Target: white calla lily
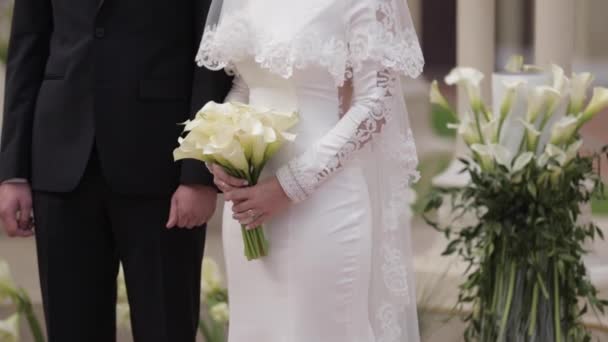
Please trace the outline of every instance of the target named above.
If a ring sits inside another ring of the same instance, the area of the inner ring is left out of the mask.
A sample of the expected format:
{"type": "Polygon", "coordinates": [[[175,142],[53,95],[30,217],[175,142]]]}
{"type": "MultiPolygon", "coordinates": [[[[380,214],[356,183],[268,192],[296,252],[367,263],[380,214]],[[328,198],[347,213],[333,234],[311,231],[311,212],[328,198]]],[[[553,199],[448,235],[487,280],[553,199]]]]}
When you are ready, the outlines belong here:
{"type": "Polygon", "coordinates": [[[601,111],[608,107],[608,88],[598,87],[594,89],[594,92],[592,98],[586,109],[584,111],[582,116],[580,125],[581,125],[589,121],[596,115],[601,111]]]}
{"type": "Polygon", "coordinates": [[[470,83],[479,86],[484,77],[484,74],[480,71],[474,68],[468,67],[457,67],[452,70],[445,78],[445,83],[449,85],[454,85],[466,83],[470,83]]]}
{"type": "Polygon", "coordinates": [[[578,153],[583,145],[583,141],[584,140],[580,139],[569,145],[566,151],[566,159],[564,163],[564,166],[568,165],[571,161],[575,159],[578,153]]]}
{"type": "Polygon", "coordinates": [[[557,90],[558,92],[562,93],[566,92],[569,88],[570,84],[570,80],[565,75],[564,69],[557,65],[553,64],[552,63],[551,67],[553,78],[553,88],[557,90]]]}
{"type": "Polygon", "coordinates": [[[528,98],[528,108],[526,116],[526,121],[532,123],[536,122],[536,120],[545,106],[544,95],[544,91],[539,87],[534,87],[530,92],[528,98]]]}
{"type": "Polygon", "coordinates": [[[5,342],[19,342],[19,314],[14,314],[5,320],[0,320],[0,341],[5,342]]]}
{"type": "Polygon", "coordinates": [[[544,168],[547,164],[549,160],[549,157],[546,152],[543,152],[537,159],[537,166],[540,168],[544,168]]]}
{"type": "Polygon", "coordinates": [[[484,78],[484,74],[480,71],[474,68],[468,67],[456,67],[445,78],[445,83],[449,85],[458,85],[464,87],[468,95],[471,107],[476,115],[482,114],[487,116],[481,97],[481,82],[484,78]]]}
{"type": "Polygon", "coordinates": [[[234,143],[235,139],[234,133],[228,129],[226,130],[217,130],[214,135],[209,136],[209,145],[213,148],[217,150],[222,150],[227,148],[234,143]]]}
{"type": "Polygon", "coordinates": [[[587,94],[588,90],[592,83],[594,79],[593,75],[587,72],[583,73],[573,75],[571,83],[571,100],[568,114],[572,114],[576,115],[582,111],[584,104],[587,98],[587,94]]]}
{"type": "Polygon", "coordinates": [[[576,133],[579,125],[580,115],[578,117],[570,116],[563,117],[552,126],[551,135],[549,140],[551,144],[558,146],[566,143],[571,140],[576,133]]]}
{"type": "Polygon", "coordinates": [[[537,129],[535,125],[531,123],[524,120],[520,119],[520,123],[524,126],[525,130],[525,134],[526,146],[527,150],[531,152],[535,152],[538,145],[539,139],[542,133],[537,129]]]}
{"type": "Polygon", "coordinates": [[[490,150],[494,158],[494,159],[498,164],[503,166],[509,170],[511,169],[512,156],[509,150],[505,147],[501,145],[497,144],[492,144],[494,145],[490,145],[490,150]]]}
{"type": "Polygon", "coordinates": [[[249,164],[246,158],[244,149],[237,140],[233,139],[226,147],[216,150],[215,154],[227,161],[232,168],[241,172],[243,176],[248,177],[249,175],[249,164]]]}
{"type": "Polygon", "coordinates": [[[535,124],[537,119],[542,113],[549,112],[551,115],[554,111],[561,94],[557,90],[552,87],[546,86],[537,86],[530,91],[528,101],[528,110],[526,116],[526,121],[535,124]]]}
{"type": "Polygon", "coordinates": [[[257,114],[265,126],[268,126],[273,128],[280,132],[288,130],[294,127],[298,122],[298,115],[296,111],[286,112],[274,111],[264,112],[266,113],[257,114]]]}
{"type": "Polygon", "coordinates": [[[548,87],[546,91],[546,103],[545,114],[543,120],[543,125],[547,123],[549,120],[555,113],[557,109],[560,104],[560,102],[562,95],[559,91],[552,87],[548,87]]]}
{"type": "Polygon", "coordinates": [[[236,109],[234,105],[230,103],[223,103],[209,102],[198,112],[204,117],[211,120],[213,119],[226,120],[231,120],[236,111],[236,109]]]}
{"type": "Polygon", "coordinates": [[[552,144],[548,144],[545,149],[545,152],[549,158],[555,160],[558,164],[560,166],[564,166],[566,162],[567,158],[567,156],[566,152],[562,149],[552,144]]]}
{"type": "Polygon", "coordinates": [[[470,118],[471,114],[466,114],[459,124],[448,124],[448,128],[457,130],[458,135],[460,135],[468,146],[474,145],[482,142],[475,122],[470,118]]]}
{"type": "Polygon", "coordinates": [[[484,141],[488,144],[494,144],[498,143],[499,137],[499,118],[495,118],[490,121],[483,124],[482,125],[482,133],[484,141]]]}
{"type": "Polygon", "coordinates": [[[546,146],[545,153],[548,159],[553,159],[557,162],[560,167],[565,167],[569,165],[576,157],[579,151],[583,144],[583,140],[578,140],[573,143],[565,150],[559,147],[552,144],[549,144],[546,146]]]}
{"type": "Polygon", "coordinates": [[[262,136],[264,133],[264,126],[261,120],[254,116],[249,113],[245,113],[241,119],[238,123],[240,128],[237,134],[240,143],[244,150],[246,159],[251,160],[254,154],[254,146],[261,135],[262,136]]]}
{"type": "Polygon", "coordinates": [[[500,107],[500,118],[501,122],[504,122],[508,115],[511,111],[519,90],[522,86],[526,84],[526,82],[519,80],[518,81],[508,82],[503,82],[506,88],[504,97],[500,107]]]}
{"type": "Polygon", "coordinates": [[[470,147],[475,154],[477,161],[481,168],[485,171],[489,171],[493,170],[495,165],[494,160],[494,153],[489,145],[485,145],[479,144],[475,144],[470,147]]]}
{"type": "Polygon", "coordinates": [[[530,152],[525,152],[521,154],[515,159],[511,172],[516,173],[521,171],[531,162],[534,157],[534,153],[530,152]]]}

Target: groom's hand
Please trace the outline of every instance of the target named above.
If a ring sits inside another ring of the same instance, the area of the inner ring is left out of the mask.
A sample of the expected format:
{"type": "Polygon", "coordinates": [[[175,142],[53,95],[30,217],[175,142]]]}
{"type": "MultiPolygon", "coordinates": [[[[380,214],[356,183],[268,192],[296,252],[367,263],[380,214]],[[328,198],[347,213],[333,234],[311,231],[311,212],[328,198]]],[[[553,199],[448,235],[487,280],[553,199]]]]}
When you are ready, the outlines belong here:
{"type": "Polygon", "coordinates": [[[180,185],[172,197],[169,218],[166,226],[170,229],[176,227],[191,229],[203,225],[208,222],[216,209],[217,191],[212,187],[200,185],[180,185]]]}
{"type": "Polygon", "coordinates": [[[33,235],[32,204],[32,198],[31,189],[28,184],[6,183],[0,185],[0,218],[9,237],[28,237],[33,235]]]}

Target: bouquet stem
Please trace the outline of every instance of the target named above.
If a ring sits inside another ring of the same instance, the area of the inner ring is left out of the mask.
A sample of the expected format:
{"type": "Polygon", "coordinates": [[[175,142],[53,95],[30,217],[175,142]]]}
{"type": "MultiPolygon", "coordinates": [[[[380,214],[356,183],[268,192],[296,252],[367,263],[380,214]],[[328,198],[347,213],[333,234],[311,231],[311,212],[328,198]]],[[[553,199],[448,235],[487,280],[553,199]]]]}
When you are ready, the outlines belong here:
{"type": "Polygon", "coordinates": [[[253,229],[249,230],[243,225],[242,229],[244,241],[245,255],[249,261],[257,259],[264,257],[268,255],[268,242],[264,235],[263,226],[259,226],[253,229]]]}

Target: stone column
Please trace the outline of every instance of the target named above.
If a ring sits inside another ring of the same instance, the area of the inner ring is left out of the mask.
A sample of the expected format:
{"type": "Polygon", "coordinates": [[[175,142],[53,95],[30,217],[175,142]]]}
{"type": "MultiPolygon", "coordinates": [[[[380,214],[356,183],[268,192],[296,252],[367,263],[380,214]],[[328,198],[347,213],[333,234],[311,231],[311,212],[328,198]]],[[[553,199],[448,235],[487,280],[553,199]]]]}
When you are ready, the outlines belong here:
{"type": "Polygon", "coordinates": [[[576,11],[576,0],[535,0],[535,63],[541,66],[545,66],[552,63],[562,66],[566,72],[571,72],[574,53],[576,29],[575,25],[576,11]]]}
{"type": "MultiPolygon", "coordinates": [[[[482,97],[487,104],[491,105],[491,77],[495,63],[495,0],[458,0],[457,13],[457,60],[459,66],[475,67],[487,75],[482,84],[482,97]]],[[[442,187],[456,187],[465,185],[468,181],[467,174],[458,174],[462,167],[461,163],[456,159],[467,153],[467,148],[462,140],[458,138],[454,159],[446,171],[433,180],[434,185],[442,187]]],[[[468,108],[464,89],[458,89],[458,107],[461,114],[468,108]]]]}
{"type": "Polygon", "coordinates": [[[497,9],[496,13],[497,17],[497,54],[498,52],[497,60],[503,64],[512,54],[523,54],[524,42],[524,35],[525,21],[524,10],[525,0],[504,0],[496,2],[497,9]]]}

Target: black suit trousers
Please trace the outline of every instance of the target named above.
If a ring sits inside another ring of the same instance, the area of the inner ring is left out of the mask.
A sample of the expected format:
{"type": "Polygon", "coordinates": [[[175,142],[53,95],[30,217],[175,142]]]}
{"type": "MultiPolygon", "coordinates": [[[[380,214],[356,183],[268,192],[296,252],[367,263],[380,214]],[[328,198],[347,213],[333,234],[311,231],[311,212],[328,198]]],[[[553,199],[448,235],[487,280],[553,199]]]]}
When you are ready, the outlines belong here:
{"type": "Polygon", "coordinates": [[[170,195],[149,196],[116,194],[108,185],[102,174],[96,153],[93,154],[82,179],[74,191],[66,193],[34,192],[34,200],[39,267],[49,342],[111,342],[116,340],[115,321],[116,283],[119,261],[123,264],[131,309],[134,340],[138,342],[195,342],[199,314],[200,280],[205,233],[204,226],[191,230],[165,228],[170,206],[170,195]]]}

